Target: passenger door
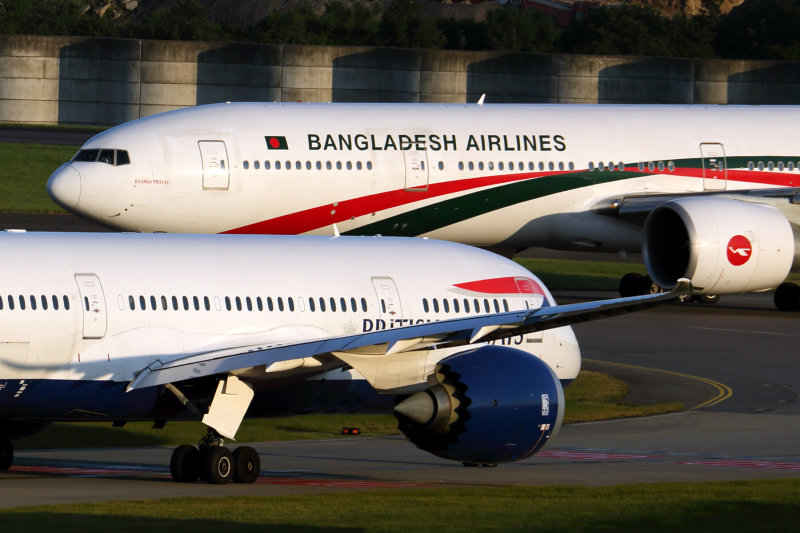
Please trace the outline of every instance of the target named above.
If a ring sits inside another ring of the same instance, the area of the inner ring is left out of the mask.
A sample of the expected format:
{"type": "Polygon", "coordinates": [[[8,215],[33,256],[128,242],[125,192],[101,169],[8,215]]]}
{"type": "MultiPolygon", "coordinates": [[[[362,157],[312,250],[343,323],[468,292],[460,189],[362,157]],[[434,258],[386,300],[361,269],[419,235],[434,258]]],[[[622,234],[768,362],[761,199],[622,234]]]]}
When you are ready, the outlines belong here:
{"type": "Polygon", "coordinates": [[[701,143],[700,147],[703,171],[703,185],[705,191],[726,190],[727,176],[726,160],[724,146],[720,143],[701,143]]]}
{"type": "Polygon", "coordinates": [[[388,321],[402,318],[402,307],[398,291],[392,278],[386,277],[373,277],[372,281],[378,300],[380,314],[380,318],[388,321]]]}
{"type": "Polygon", "coordinates": [[[223,141],[199,141],[198,143],[201,155],[202,165],[202,189],[223,190],[229,189],[230,164],[227,154],[226,146],[223,141]]]}
{"type": "Polygon", "coordinates": [[[107,328],[107,319],[106,304],[102,287],[99,278],[94,274],[75,274],[75,278],[79,291],[81,299],[80,305],[82,310],[83,322],[83,338],[88,339],[98,339],[105,336],[107,328]]]}
{"type": "Polygon", "coordinates": [[[403,150],[405,166],[405,190],[417,190],[422,191],[427,190],[428,184],[428,169],[427,152],[419,150],[403,150]]]}

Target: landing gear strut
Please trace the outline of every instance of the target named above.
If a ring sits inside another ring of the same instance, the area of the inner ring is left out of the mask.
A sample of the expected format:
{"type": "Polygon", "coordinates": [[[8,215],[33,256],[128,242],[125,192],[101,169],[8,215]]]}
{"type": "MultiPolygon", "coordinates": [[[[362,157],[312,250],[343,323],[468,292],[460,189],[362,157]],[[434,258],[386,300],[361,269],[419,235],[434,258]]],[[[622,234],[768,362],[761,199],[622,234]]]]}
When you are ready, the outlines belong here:
{"type": "Polygon", "coordinates": [[[222,445],[222,438],[210,427],[207,434],[201,441],[198,447],[184,444],[177,447],[173,452],[170,464],[170,472],[175,482],[192,483],[198,479],[214,484],[224,484],[233,481],[239,483],[254,483],[260,474],[260,459],[255,449],[247,446],[241,446],[232,451],[222,445]]]}
{"type": "Polygon", "coordinates": [[[10,440],[4,437],[0,437],[0,471],[7,471],[10,467],[13,461],[13,447],[10,440]]]}

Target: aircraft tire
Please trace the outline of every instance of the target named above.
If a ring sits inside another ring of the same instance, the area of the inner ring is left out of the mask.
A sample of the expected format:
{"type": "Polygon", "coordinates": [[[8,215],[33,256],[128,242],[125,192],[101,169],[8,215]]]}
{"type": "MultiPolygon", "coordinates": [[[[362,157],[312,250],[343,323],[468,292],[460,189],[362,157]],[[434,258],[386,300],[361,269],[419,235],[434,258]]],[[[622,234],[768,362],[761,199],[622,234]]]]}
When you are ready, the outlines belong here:
{"type": "Polygon", "coordinates": [[[720,295],[707,294],[695,295],[695,299],[698,303],[705,304],[714,304],[718,303],[720,299],[720,295]]]}
{"type": "Polygon", "coordinates": [[[202,471],[210,484],[225,484],[231,482],[233,477],[234,467],[233,458],[231,452],[228,448],[221,446],[212,446],[207,449],[203,455],[202,471]]]}
{"type": "Polygon", "coordinates": [[[789,312],[800,310],[800,287],[794,283],[786,282],[778,286],[774,294],[774,303],[779,310],[789,312]]]}
{"type": "Polygon", "coordinates": [[[620,296],[625,297],[635,296],[643,294],[644,280],[645,276],[638,273],[626,273],[621,279],[619,285],[619,290],[620,296]]]}
{"type": "Polygon", "coordinates": [[[0,471],[8,471],[13,462],[13,448],[12,444],[10,440],[6,438],[0,438],[0,471]]]}
{"type": "Polygon", "coordinates": [[[254,482],[259,478],[261,466],[260,458],[256,450],[248,446],[240,446],[233,451],[233,464],[234,468],[233,475],[233,481],[237,483],[249,484],[254,482]]]}
{"type": "Polygon", "coordinates": [[[197,481],[200,467],[200,453],[196,447],[189,445],[179,445],[173,452],[170,463],[170,472],[174,481],[184,483],[192,483],[197,481]]]}

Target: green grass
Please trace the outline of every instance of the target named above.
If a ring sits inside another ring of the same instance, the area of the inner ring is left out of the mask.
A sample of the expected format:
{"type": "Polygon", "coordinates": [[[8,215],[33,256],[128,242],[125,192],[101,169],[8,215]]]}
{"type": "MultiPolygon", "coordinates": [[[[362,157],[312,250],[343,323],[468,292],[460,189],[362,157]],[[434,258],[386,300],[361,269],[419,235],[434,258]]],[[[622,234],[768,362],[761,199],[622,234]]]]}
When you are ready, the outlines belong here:
{"type": "MultiPolygon", "coordinates": [[[[646,273],[645,265],[638,263],[629,263],[543,258],[517,257],[515,261],[538,276],[550,290],[593,290],[618,291],[619,282],[623,275],[629,272],[646,273]]],[[[785,280],[800,284],[800,272],[790,274],[785,280]]]]}
{"type": "MultiPolygon", "coordinates": [[[[198,421],[169,422],[163,429],[152,429],[151,422],[131,422],[120,428],[113,428],[108,422],[53,423],[40,432],[15,442],[15,448],[23,449],[152,446],[175,446],[182,443],[195,442],[205,433],[205,426],[198,421]]],[[[398,433],[396,420],[392,414],[331,414],[327,415],[307,415],[269,419],[245,419],[236,436],[239,442],[285,441],[341,437],[342,427],[359,427],[363,436],[393,435],[398,433]]],[[[627,404],[624,399],[628,392],[627,384],[602,373],[582,371],[578,378],[565,390],[566,401],[565,422],[570,423],[667,413],[682,410],[684,406],[679,402],[642,406],[627,404]]]]}
{"type": "Polygon", "coordinates": [[[62,132],[84,132],[90,134],[97,134],[109,128],[89,125],[64,125],[42,124],[19,123],[11,122],[2,122],[0,125],[0,129],[16,129],[49,131],[62,132]]]}
{"type": "Polygon", "coordinates": [[[430,531],[441,533],[470,531],[527,532],[592,532],[645,531],[649,533],[668,532],[772,532],[795,531],[800,513],[800,479],[729,482],[636,484],[611,487],[506,487],[369,491],[270,497],[184,498],[73,505],[28,507],[0,510],[0,519],[6,531],[34,531],[57,528],[59,532],[130,531],[198,532],[228,530],[263,532],[330,531],[392,532],[397,531],[430,531]]]}
{"type": "Polygon", "coordinates": [[[629,392],[629,386],[622,381],[602,373],[589,371],[581,371],[578,378],[564,390],[567,404],[565,414],[565,423],[583,422],[642,416],[647,416],[681,411],[685,408],[681,402],[673,402],[644,405],[636,405],[625,402],[625,398],[629,392]]]}
{"type": "Polygon", "coordinates": [[[551,289],[611,290],[617,291],[621,277],[628,272],[637,272],[645,275],[646,271],[643,264],[629,263],[571,260],[544,258],[524,258],[515,258],[517,263],[534,273],[551,289]]]}
{"type": "Polygon", "coordinates": [[[52,202],[46,193],[46,183],[53,171],[75,154],[77,147],[29,144],[0,143],[0,161],[4,161],[0,168],[0,212],[9,213],[65,213],[62,209],[52,202]]]}
{"type": "MultiPolygon", "coordinates": [[[[198,441],[205,433],[207,427],[198,421],[178,421],[169,423],[162,429],[153,429],[151,422],[131,422],[120,428],[111,427],[110,423],[95,422],[75,423],[53,423],[40,432],[14,442],[17,449],[41,449],[48,448],[148,446],[174,446],[182,443],[198,441]]],[[[342,427],[359,427],[363,436],[377,436],[397,434],[397,421],[392,414],[332,414],[328,415],[306,415],[268,419],[246,419],[235,436],[238,442],[258,442],[303,440],[340,437],[342,427]]]]}

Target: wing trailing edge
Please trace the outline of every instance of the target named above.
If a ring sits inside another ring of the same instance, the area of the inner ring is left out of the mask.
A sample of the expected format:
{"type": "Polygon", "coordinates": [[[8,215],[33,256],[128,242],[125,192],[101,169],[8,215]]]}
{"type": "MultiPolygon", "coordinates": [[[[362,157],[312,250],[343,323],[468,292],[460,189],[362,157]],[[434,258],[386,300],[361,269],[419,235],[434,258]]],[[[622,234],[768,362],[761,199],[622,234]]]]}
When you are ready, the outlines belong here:
{"type": "Polygon", "coordinates": [[[502,339],[593,320],[639,311],[667,303],[692,292],[691,282],[682,278],[670,292],[538,308],[452,319],[372,332],[272,345],[235,346],[192,355],[167,362],[157,360],[138,373],[129,383],[126,390],[156,386],[214,375],[221,375],[254,367],[271,365],[279,362],[331,354],[354,367],[382,389],[393,388],[398,384],[423,379],[417,370],[409,371],[411,360],[416,359],[417,367],[426,366],[421,359],[429,357],[424,348],[444,348],[502,339]],[[396,376],[388,380],[379,374],[387,371],[396,376]],[[389,364],[388,359],[398,358],[389,364]]]}

